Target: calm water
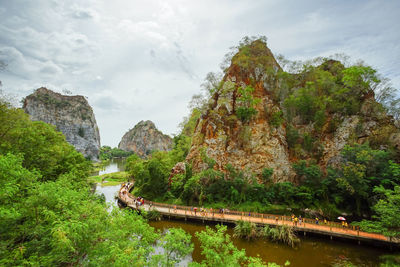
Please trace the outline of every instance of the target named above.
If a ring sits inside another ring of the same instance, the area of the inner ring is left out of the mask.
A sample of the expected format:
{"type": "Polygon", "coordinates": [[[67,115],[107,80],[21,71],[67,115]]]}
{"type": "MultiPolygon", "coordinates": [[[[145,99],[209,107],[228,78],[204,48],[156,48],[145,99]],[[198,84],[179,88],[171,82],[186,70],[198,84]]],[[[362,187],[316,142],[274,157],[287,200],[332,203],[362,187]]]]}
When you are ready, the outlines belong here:
{"type": "Polygon", "coordinates": [[[103,169],[97,172],[95,172],[91,175],[101,175],[109,173],[124,171],[125,171],[126,159],[124,158],[114,158],[110,160],[107,165],[104,166],[103,169]]]}
{"type": "MultiPolygon", "coordinates": [[[[321,237],[301,237],[301,242],[299,246],[294,249],[287,246],[262,239],[258,239],[251,241],[247,241],[243,239],[233,239],[234,244],[240,249],[245,249],[248,256],[260,256],[265,262],[275,262],[282,265],[288,260],[291,262],[291,266],[302,266],[306,267],[317,266],[331,266],[336,262],[347,259],[357,266],[379,266],[379,256],[386,254],[391,254],[386,250],[368,246],[358,245],[352,242],[336,241],[321,237]]],[[[197,261],[202,261],[199,240],[195,237],[195,233],[205,229],[205,225],[201,223],[191,221],[191,222],[168,220],[163,221],[149,222],[151,226],[162,231],[166,231],[170,228],[175,227],[181,228],[192,235],[192,241],[195,247],[192,258],[197,261]]],[[[121,186],[117,185],[115,186],[97,186],[96,192],[100,194],[103,193],[106,198],[106,202],[116,205],[115,196],[121,186]]],[[[102,174],[123,171],[125,167],[125,163],[124,159],[114,159],[99,173],[102,174]]],[[[182,264],[184,266],[192,259],[188,256],[182,264]]],[[[232,237],[233,231],[231,226],[227,231],[232,237]]],[[[160,248],[155,248],[159,252],[160,248]]]]}
{"type": "MultiPolygon", "coordinates": [[[[236,246],[240,249],[245,249],[248,256],[255,256],[259,255],[265,262],[274,262],[283,265],[288,259],[291,263],[291,266],[302,266],[306,267],[317,266],[331,266],[336,262],[347,259],[357,266],[379,266],[379,256],[386,254],[391,254],[387,251],[379,248],[370,247],[342,241],[331,240],[327,238],[311,237],[302,237],[300,245],[294,249],[282,244],[272,242],[262,239],[258,239],[250,241],[232,238],[236,246]]],[[[197,261],[201,261],[203,258],[201,254],[199,242],[195,236],[195,232],[205,230],[205,225],[201,223],[170,220],[152,222],[148,223],[155,228],[164,231],[169,228],[176,227],[181,228],[192,235],[192,241],[195,247],[192,257],[197,261]]],[[[228,232],[232,237],[233,233],[233,228],[228,226],[228,232]]]]}
{"type": "MultiPolygon", "coordinates": [[[[101,175],[116,172],[124,171],[125,169],[126,162],[124,158],[113,158],[115,159],[111,159],[109,163],[101,170],[92,175],[101,175]]],[[[95,189],[96,193],[100,194],[104,194],[107,203],[113,204],[117,205],[117,201],[115,198],[120,188],[120,185],[110,186],[101,186],[97,184],[95,189]]]]}

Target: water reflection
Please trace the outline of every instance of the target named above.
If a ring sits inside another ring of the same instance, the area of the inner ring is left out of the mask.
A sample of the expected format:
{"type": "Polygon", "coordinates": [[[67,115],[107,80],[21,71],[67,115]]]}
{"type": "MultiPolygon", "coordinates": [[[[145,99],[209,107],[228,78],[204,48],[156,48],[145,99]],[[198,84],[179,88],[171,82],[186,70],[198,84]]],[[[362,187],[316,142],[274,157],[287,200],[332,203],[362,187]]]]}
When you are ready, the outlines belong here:
{"type": "Polygon", "coordinates": [[[124,158],[113,158],[99,171],[93,173],[92,175],[101,175],[116,172],[125,171],[126,161],[126,159],[124,158]]]}
{"type": "MultiPolygon", "coordinates": [[[[383,249],[368,246],[358,245],[356,243],[333,240],[321,237],[301,236],[301,243],[298,247],[294,249],[285,245],[268,241],[264,239],[259,239],[248,241],[244,239],[232,238],[234,244],[240,249],[245,249],[248,256],[258,256],[267,262],[275,262],[283,266],[287,259],[290,261],[292,266],[331,266],[341,261],[348,260],[357,266],[379,266],[379,256],[390,253],[383,249]]],[[[205,224],[198,222],[192,221],[188,222],[176,220],[149,221],[150,226],[163,231],[173,227],[177,228],[181,228],[192,235],[192,241],[194,244],[194,250],[192,256],[195,261],[200,261],[204,258],[201,254],[199,241],[194,233],[205,230],[205,224]]],[[[233,228],[228,226],[228,232],[232,237],[233,233],[233,228]]],[[[206,224],[212,227],[214,227],[210,224],[206,224]]]]}
{"type": "Polygon", "coordinates": [[[95,190],[98,195],[104,194],[106,203],[113,204],[111,205],[115,205],[117,204],[117,200],[114,198],[116,197],[120,188],[120,185],[110,186],[102,186],[98,184],[97,184],[95,190]]]}

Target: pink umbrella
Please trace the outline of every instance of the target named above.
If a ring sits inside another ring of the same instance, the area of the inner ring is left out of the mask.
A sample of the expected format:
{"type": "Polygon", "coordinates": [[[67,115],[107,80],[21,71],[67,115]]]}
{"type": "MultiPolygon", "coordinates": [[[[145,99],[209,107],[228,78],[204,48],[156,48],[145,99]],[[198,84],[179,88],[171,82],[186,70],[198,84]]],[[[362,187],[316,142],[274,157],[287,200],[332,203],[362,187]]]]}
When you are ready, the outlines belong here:
{"type": "Polygon", "coordinates": [[[340,216],[341,217],[336,218],[339,220],[344,221],[347,220],[345,218],[340,216]]]}

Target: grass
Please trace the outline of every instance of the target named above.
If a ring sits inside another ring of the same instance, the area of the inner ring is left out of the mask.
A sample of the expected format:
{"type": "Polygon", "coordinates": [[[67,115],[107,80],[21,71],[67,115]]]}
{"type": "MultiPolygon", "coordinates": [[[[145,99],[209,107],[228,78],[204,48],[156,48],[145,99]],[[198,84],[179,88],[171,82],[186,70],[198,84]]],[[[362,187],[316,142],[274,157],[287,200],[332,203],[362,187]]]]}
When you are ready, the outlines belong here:
{"type": "Polygon", "coordinates": [[[98,172],[102,170],[109,164],[110,160],[103,160],[100,162],[92,162],[92,172],[98,172]]]}
{"type": "Polygon", "coordinates": [[[102,186],[112,186],[120,184],[129,180],[130,176],[127,172],[116,172],[112,173],[104,174],[100,176],[92,176],[88,178],[88,181],[91,183],[97,183],[101,185],[102,186]]]}
{"type": "Polygon", "coordinates": [[[294,247],[301,241],[296,235],[292,227],[283,225],[284,226],[278,226],[272,227],[268,225],[261,227],[258,226],[254,223],[243,221],[238,221],[234,229],[234,237],[245,238],[249,240],[259,237],[264,237],[276,242],[280,242],[292,247],[294,247]]]}
{"type": "Polygon", "coordinates": [[[272,227],[266,225],[262,228],[261,232],[261,236],[265,237],[272,240],[273,241],[280,242],[292,247],[295,247],[296,244],[300,242],[300,240],[296,235],[292,227],[284,225],[280,226],[272,227]]]}

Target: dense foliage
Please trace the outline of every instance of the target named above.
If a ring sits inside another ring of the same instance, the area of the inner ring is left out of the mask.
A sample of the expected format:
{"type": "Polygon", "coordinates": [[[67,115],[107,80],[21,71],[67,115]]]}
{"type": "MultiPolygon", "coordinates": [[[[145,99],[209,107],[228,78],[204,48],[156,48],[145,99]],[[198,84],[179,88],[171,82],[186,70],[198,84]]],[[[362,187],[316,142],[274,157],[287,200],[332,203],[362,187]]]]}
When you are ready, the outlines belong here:
{"type": "MultiPolygon", "coordinates": [[[[240,250],[235,247],[232,242],[229,235],[226,232],[227,226],[217,225],[215,231],[207,226],[205,231],[200,232],[196,234],[201,244],[202,254],[205,258],[201,263],[194,263],[189,266],[250,266],[254,267],[259,266],[266,266],[273,267],[278,265],[271,263],[267,264],[263,262],[258,258],[250,257],[246,256],[244,249],[240,250]]],[[[289,265],[288,261],[285,265],[289,265]]]]}
{"type": "Polygon", "coordinates": [[[133,152],[129,151],[122,150],[118,148],[112,148],[109,146],[102,146],[100,150],[100,154],[99,156],[100,160],[108,160],[114,158],[120,158],[127,157],[133,154],[133,152]]]}
{"type": "MultiPolygon", "coordinates": [[[[78,265],[89,266],[175,266],[194,249],[190,236],[181,229],[171,229],[164,233],[158,232],[148,225],[144,218],[129,210],[114,209],[110,212],[101,197],[90,192],[87,180],[90,164],[85,158],[66,142],[64,136],[53,127],[42,122],[31,122],[26,114],[10,105],[4,101],[0,101],[0,218],[0,266],[74,266],[78,265]],[[155,247],[163,252],[156,254],[155,247]]],[[[167,171],[157,166],[162,161],[162,157],[150,165],[151,175],[167,171]]],[[[252,261],[260,262],[258,258],[252,261]]],[[[206,259],[205,264],[209,265],[206,259]]]]}

